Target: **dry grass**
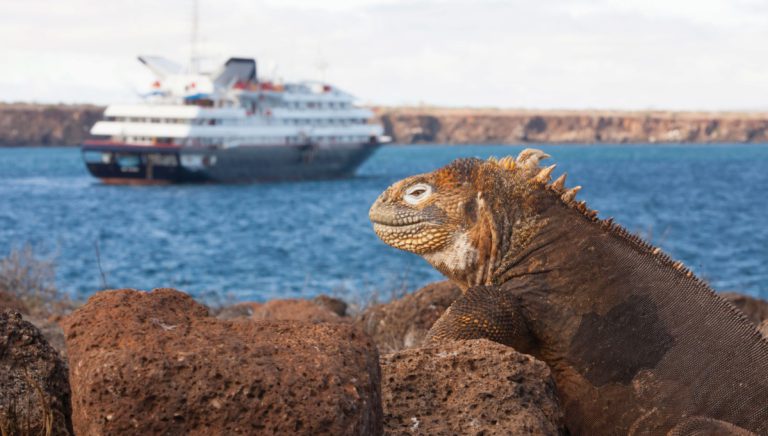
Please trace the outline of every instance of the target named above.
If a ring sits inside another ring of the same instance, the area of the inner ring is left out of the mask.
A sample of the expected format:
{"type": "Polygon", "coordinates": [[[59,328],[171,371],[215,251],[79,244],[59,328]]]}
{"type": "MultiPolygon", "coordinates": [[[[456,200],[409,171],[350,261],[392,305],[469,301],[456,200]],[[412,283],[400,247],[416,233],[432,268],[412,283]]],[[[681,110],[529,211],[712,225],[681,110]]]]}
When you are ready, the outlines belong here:
{"type": "Polygon", "coordinates": [[[356,317],[360,315],[370,308],[381,304],[390,302],[401,298],[415,290],[409,281],[408,270],[399,274],[391,274],[389,278],[382,284],[364,286],[360,292],[351,293],[347,290],[336,289],[331,292],[331,296],[342,299],[348,303],[348,315],[352,317],[356,317]]]}
{"type": "Polygon", "coordinates": [[[0,259],[0,292],[4,292],[14,296],[24,303],[33,315],[39,315],[46,316],[52,314],[60,314],[69,312],[75,305],[69,296],[59,291],[55,284],[55,260],[37,257],[31,245],[27,244],[19,248],[12,248],[6,257],[0,259]]]}
{"type": "Polygon", "coordinates": [[[195,296],[195,300],[207,306],[211,316],[216,316],[221,313],[224,309],[239,302],[234,293],[228,292],[224,293],[215,291],[209,291],[204,291],[195,296]]]}
{"type": "MultiPolygon", "coordinates": [[[[0,410],[0,436],[52,436],[54,427],[54,413],[51,407],[49,399],[45,395],[39,383],[26,373],[25,374],[26,383],[33,388],[37,395],[42,423],[33,423],[29,413],[23,417],[18,409],[18,404],[12,400],[4,410],[0,410]]],[[[28,396],[27,410],[32,410],[32,396],[28,396]]]]}
{"type": "MultiPolygon", "coordinates": [[[[17,298],[29,309],[31,315],[37,317],[47,317],[54,314],[63,314],[72,310],[76,304],[65,294],[59,292],[55,285],[55,264],[53,260],[36,257],[31,245],[25,245],[20,248],[13,248],[6,257],[0,258],[0,290],[17,298]]],[[[47,436],[53,434],[55,419],[55,414],[62,413],[52,409],[50,400],[38,382],[26,372],[24,376],[26,383],[33,391],[27,398],[26,405],[17,402],[13,399],[0,408],[0,436],[20,435],[25,436],[40,435],[47,436]],[[30,413],[36,407],[40,408],[38,414],[30,413]],[[33,403],[35,397],[38,401],[37,406],[33,403]]],[[[59,423],[66,422],[65,418],[60,416],[59,423]]],[[[67,429],[57,429],[57,435],[67,429]]]]}

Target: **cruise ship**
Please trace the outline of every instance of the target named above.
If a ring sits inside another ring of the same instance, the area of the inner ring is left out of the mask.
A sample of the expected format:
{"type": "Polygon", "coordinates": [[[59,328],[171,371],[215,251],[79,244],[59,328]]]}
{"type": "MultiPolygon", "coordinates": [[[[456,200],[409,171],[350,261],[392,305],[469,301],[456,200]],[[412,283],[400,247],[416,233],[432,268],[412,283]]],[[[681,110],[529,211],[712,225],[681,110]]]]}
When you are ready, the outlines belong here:
{"type": "Polygon", "coordinates": [[[156,78],[141,104],[111,105],[106,108],[103,119],[97,122],[90,131],[92,138],[82,144],[82,155],[89,172],[108,184],[143,184],[197,182],[242,182],[333,178],[348,177],[383,143],[388,141],[381,125],[372,123],[373,111],[355,106],[353,96],[330,84],[319,82],[283,83],[259,78],[255,59],[231,58],[215,72],[198,73],[160,57],[140,56],[140,60],[156,78]]]}

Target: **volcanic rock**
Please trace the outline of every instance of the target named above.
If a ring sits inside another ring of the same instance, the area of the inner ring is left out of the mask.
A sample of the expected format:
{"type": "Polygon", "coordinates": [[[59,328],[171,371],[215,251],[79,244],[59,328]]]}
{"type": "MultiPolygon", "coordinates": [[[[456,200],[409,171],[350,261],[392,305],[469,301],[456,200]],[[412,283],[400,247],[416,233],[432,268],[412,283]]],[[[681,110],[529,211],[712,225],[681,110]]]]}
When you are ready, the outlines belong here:
{"type": "Polygon", "coordinates": [[[285,321],[221,320],[209,316],[207,309],[185,294],[170,288],[151,291],[119,290],[98,293],[64,321],[73,388],[73,422],[78,434],[96,435],[121,434],[380,434],[382,427],[378,354],[371,339],[350,324],[285,321]]]}
{"type": "Polygon", "coordinates": [[[40,331],[50,346],[60,353],[65,362],[67,359],[66,346],[63,329],[59,323],[61,321],[62,317],[55,315],[48,317],[43,317],[30,315],[28,316],[24,315],[24,319],[30,322],[40,331]]]}
{"type": "Polygon", "coordinates": [[[723,297],[740,310],[754,323],[758,325],[763,321],[768,319],[768,301],[735,292],[725,292],[720,294],[723,297]]]}
{"type": "Polygon", "coordinates": [[[429,329],[461,293],[460,289],[449,281],[443,281],[430,284],[409,295],[389,303],[374,306],[365,311],[358,320],[364,331],[373,337],[382,353],[386,353],[418,346],[422,343],[429,329]]]}
{"type": "Polygon", "coordinates": [[[0,434],[44,434],[48,431],[55,435],[72,434],[70,391],[66,365],[57,352],[47,342],[39,330],[30,323],[22,319],[22,315],[18,312],[7,310],[0,313],[0,434]]]}
{"type": "Polygon", "coordinates": [[[405,350],[382,356],[382,401],[384,405],[385,433],[390,434],[417,434],[434,435],[465,434],[500,435],[521,434],[552,435],[564,432],[563,413],[559,405],[549,367],[531,356],[519,353],[513,349],[487,340],[442,342],[415,349],[405,350]]]}
{"type": "Polygon", "coordinates": [[[17,312],[23,315],[23,319],[33,324],[43,335],[48,344],[60,353],[65,360],[66,358],[66,350],[63,332],[58,323],[60,316],[56,315],[50,315],[43,311],[33,314],[22,300],[8,292],[0,291],[0,313],[4,310],[9,310],[17,312]]]}
{"type": "Polygon", "coordinates": [[[348,307],[347,303],[340,299],[332,297],[325,295],[320,295],[311,300],[316,304],[329,310],[339,316],[342,317],[346,316],[348,307]]]}
{"type": "Polygon", "coordinates": [[[236,304],[223,309],[216,317],[220,319],[228,319],[249,318],[255,320],[289,320],[315,322],[339,322],[345,320],[337,312],[340,308],[332,306],[330,302],[301,299],[278,299],[262,303],[248,302],[236,304]]]}

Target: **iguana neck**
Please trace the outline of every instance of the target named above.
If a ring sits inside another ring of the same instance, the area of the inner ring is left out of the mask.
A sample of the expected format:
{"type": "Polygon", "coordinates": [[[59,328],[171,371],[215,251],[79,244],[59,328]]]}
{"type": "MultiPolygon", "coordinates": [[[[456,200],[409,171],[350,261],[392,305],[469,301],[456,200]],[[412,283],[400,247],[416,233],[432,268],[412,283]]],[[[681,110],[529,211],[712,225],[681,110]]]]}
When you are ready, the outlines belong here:
{"type": "Polygon", "coordinates": [[[537,191],[496,196],[488,195],[478,195],[470,226],[456,234],[446,248],[438,252],[425,255],[425,259],[465,291],[469,288],[475,286],[499,284],[505,280],[505,275],[509,269],[517,266],[542,244],[546,244],[553,239],[554,235],[565,232],[563,226],[555,223],[561,221],[552,215],[552,211],[558,210],[564,214],[570,209],[551,193],[542,189],[537,191]]]}
{"type": "Polygon", "coordinates": [[[497,261],[490,279],[490,284],[499,285],[516,278],[533,277],[544,277],[551,273],[574,268],[574,263],[589,261],[585,258],[593,254],[581,252],[578,247],[590,238],[598,237],[602,229],[577,210],[555,199],[543,198],[535,203],[536,210],[519,220],[515,229],[502,243],[501,252],[507,254],[497,261]]]}

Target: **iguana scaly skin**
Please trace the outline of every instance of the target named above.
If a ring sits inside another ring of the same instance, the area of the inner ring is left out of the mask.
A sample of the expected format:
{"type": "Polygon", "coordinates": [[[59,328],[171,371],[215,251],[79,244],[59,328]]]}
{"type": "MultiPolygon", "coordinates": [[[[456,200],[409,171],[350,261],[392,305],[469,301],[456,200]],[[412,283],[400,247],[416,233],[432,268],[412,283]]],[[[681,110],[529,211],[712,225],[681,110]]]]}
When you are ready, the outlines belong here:
{"type": "Polygon", "coordinates": [[[573,200],[579,187],[565,190],[564,176],[550,184],[551,167],[539,168],[539,160],[548,157],[542,151],[527,149],[516,159],[489,160],[461,159],[431,173],[409,177],[389,187],[376,201],[369,212],[376,233],[386,244],[419,254],[465,291],[429,332],[433,339],[489,338],[534,355],[550,365],[565,409],[567,426],[573,434],[768,434],[768,343],[745,317],[678,262],[608,220],[601,220],[581,202],[573,200]]]}

